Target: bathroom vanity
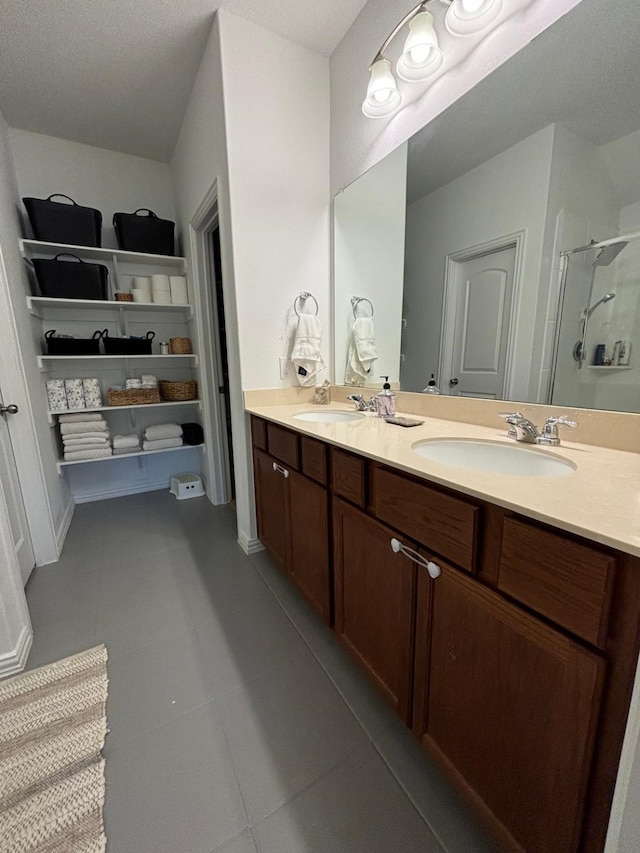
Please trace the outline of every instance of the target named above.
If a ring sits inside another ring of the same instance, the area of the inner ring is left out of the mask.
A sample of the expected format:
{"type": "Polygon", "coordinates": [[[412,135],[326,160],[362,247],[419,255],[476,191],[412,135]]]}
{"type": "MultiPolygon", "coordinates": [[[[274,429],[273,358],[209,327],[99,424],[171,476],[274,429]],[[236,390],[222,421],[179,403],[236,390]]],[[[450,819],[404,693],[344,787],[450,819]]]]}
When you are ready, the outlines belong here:
{"type": "Polygon", "coordinates": [[[634,541],[617,544],[597,529],[593,537],[577,534],[570,507],[553,522],[554,505],[581,485],[584,466],[604,464],[611,470],[611,458],[637,456],[605,450],[605,461],[588,461],[589,449],[558,449],[577,469],[570,476],[537,478],[476,475],[421,459],[411,448],[419,440],[448,428],[459,435],[488,437],[488,429],[439,421],[408,431],[366,416],[357,421],[327,424],[296,420],[296,414],[314,407],[307,406],[250,406],[252,428],[258,532],[264,546],[415,735],[487,823],[501,849],[531,853],[595,853],[603,849],[638,655],[640,602],[640,553],[634,541]],[[537,506],[545,489],[550,492],[547,506],[537,506]]]}

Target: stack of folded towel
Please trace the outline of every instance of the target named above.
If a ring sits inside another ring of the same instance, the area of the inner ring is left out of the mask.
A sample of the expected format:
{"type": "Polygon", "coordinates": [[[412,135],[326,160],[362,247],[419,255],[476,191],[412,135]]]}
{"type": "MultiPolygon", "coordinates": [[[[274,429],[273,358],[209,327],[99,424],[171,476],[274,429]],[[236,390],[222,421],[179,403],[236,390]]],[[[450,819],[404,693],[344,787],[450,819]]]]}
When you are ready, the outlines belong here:
{"type": "Polygon", "coordinates": [[[183,445],[183,440],[182,436],[183,432],[182,427],[176,423],[169,423],[165,424],[158,424],[147,427],[144,435],[143,448],[145,451],[158,450],[179,447],[183,445]]]}
{"type": "Polygon", "coordinates": [[[104,458],[112,455],[112,448],[110,442],[110,433],[107,423],[101,415],[86,413],[79,414],[60,415],[60,431],[62,436],[65,461],[77,461],[104,458]]]}
{"type": "Polygon", "coordinates": [[[123,455],[141,451],[140,439],[136,432],[124,435],[114,435],[112,443],[113,445],[113,455],[123,455]]]}

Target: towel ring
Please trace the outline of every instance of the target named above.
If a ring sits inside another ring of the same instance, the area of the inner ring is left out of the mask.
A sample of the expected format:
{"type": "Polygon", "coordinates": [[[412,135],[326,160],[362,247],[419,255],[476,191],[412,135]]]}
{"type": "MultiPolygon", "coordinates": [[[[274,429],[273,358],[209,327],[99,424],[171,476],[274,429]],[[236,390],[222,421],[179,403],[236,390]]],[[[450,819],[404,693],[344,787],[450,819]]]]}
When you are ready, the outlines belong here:
{"type": "Polygon", "coordinates": [[[357,308],[361,303],[365,302],[369,304],[371,311],[370,315],[361,315],[363,316],[374,317],[374,308],[372,302],[367,298],[354,296],[351,300],[353,311],[353,315],[356,319],[358,316],[356,312],[357,308]]]}
{"type": "Polygon", "coordinates": [[[312,299],[315,304],[315,309],[314,316],[317,316],[319,308],[318,303],[314,296],[309,292],[301,292],[294,301],[294,310],[297,316],[300,317],[300,314],[297,307],[299,301],[305,302],[309,299],[312,299]]]}

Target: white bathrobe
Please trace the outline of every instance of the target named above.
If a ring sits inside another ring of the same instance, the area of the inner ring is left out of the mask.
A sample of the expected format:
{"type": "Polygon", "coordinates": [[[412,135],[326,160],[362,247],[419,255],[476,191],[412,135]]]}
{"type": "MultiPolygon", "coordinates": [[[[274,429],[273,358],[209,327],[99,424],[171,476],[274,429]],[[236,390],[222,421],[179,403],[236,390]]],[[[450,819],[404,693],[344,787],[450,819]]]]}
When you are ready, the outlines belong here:
{"type": "Polygon", "coordinates": [[[291,357],[298,382],[302,386],[315,386],[317,379],[317,375],[325,366],[321,353],[321,347],[322,329],[321,324],[317,316],[308,314],[301,314],[298,320],[291,357]]]}
{"type": "Polygon", "coordinates": [[[374,323],[371,317],[356,317],[350,331],[349,337],[345,383],[350,384],[362,385],[369,377],[372,366],[377,358],[374,323]]]}

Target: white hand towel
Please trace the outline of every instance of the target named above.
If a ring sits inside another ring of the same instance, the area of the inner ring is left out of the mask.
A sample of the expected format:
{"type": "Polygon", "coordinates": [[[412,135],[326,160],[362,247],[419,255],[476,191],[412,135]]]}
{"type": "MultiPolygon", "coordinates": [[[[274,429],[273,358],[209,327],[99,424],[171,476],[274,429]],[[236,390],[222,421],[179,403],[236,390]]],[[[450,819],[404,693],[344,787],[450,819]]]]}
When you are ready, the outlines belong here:
{"type": "Polygon", "coordinates": [[[140,443],[139,436],[135,433],[124,435],[114,435],[112,443],[114,449],[121,449],[139,447],[140,443]]]}
{"type": "Polygon", "coordinates": [[[369,376],[373,364],[377,358],[375,342],[375,332],[372,317],[358,317],[354,321],[350,331],[345,379],[346,384],[362,384],[369,376]]]}
{"type": "Polygon", "coordinates": [[[108,441],[110,436],[109,430],[104,430],[106,431],[97,432],[75,433],[63,435],[62,440],[65,445],[70,441],[74,441],[78,439],[90,439],[94,441],[99,440],[103,440],[108,441]]]}
{"type": "Polygon", "coordinates": [[[107,424],[105,420],[100,417],[100,420],[65,423],[60,424],[60,430],[62,435],[67,435],[79,433],[98,432],[102,432],[106,430],[107,424]]]}
{"type": "Polygon", "coordinates": [[[152,440],[171,439],[181,437],[183,432],[182,428],[179,424],[173,423],[167,423],[165,424],[157,424],[147,427],[145,431],[145,439],[150,441],[152,440]]]}
{"type": "Polygon", "coordinates": [[[166,449],[171,448],[179,447],[183,445],[183,441],[181,437],[175,437],[177,438],[172,438],[153,440],[145,440],[143,443],[143,448],[145,451],[166,449]]]}
{"type": "Polygon", "coordinates": [[[67,414],[59,416],[59,421],[61,424],[66,423],[83,423],[95,421],[103,421],[103,416],[99,414],[81,413],[76,414],[67,414]]]}
{"type": "Polygon", "coordinates": [[[63,437],[63,443],[65,450],[69,448],[75,448],[79,449],[84,446],[89,445],[101,445],[106,446],[109,442],[109,438],[108,434],[103,435],[99,433],[95,433],[89,436],[78,438],[74,436],[67,436],[63,437]]]}
{"type": "Polygon", "coordinates": [[[291,357],[295,367],[296,376],[301,386],[314,386],[316,382],[316,376],[325,366],[320,350],[321,346],[322,328],[319,320],[316,315],[302,314],[298,320],[297,327],[291,357]]]}
{"type": "Polygon", "coordinates": [[[112,454],[112,449],[110,448],[65,452],[64,457],[65,461],[75,461],[97,459],[110,457],[112,454]]]}

